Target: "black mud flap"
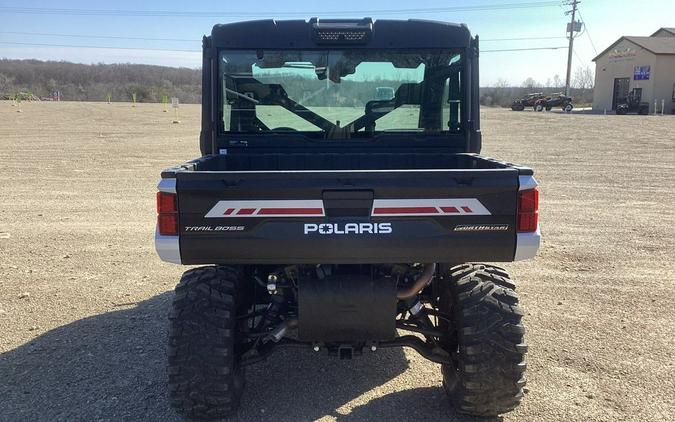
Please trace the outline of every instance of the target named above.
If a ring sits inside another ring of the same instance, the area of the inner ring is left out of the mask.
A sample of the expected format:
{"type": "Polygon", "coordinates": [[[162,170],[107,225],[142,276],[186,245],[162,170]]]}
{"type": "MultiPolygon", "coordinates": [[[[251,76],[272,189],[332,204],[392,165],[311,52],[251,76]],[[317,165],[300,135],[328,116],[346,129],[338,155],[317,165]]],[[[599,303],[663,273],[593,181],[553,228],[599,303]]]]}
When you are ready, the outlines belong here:
{"type": "Polygon", "coordinates": [[[361,275],[341,275],[318,279],[301,280],[298,290],[299,322],[299,339],[303,341],[318,342],[352,343],[390,340],[395,337],[396,289],[396,281],[391,278],[372,279],[361,275]]]}

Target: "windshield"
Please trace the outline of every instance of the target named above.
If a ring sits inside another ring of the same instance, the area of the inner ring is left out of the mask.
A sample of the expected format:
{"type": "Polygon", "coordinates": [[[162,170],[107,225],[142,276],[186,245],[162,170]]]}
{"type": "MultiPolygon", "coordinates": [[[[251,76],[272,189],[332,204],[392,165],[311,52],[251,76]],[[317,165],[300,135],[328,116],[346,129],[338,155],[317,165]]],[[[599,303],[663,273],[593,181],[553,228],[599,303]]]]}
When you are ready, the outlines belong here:
{"type": "Polygon", "coordinates": [[[222,131],[232,133],[265,133],[301,132],[308,137],[326,139],[367,138],[379,133],[390,132],[457,133],[462,131],[461,100],[464,89],[462,82],[462,53],[454,51],[439,50],[234,50],[220,52],[221,110],[222,131]]]}

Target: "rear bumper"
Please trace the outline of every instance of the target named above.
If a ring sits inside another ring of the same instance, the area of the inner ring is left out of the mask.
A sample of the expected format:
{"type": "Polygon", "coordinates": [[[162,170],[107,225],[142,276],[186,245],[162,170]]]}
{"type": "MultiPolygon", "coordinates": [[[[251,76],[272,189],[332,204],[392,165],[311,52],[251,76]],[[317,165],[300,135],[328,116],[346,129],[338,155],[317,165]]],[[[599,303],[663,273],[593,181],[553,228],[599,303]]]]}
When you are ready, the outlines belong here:
{"type": "Polygon", "coordinates": [[[179,236],[170,236],[160,235],[158,230],[156,227],[155,234],[155,248],[158,255],[162,261],[178,264],[182,264],[180,249],[180,241],[179,236]]]}
{"type": "MultiPolygon", "coordinates": [[[[514,260],[516,234],[511,221],[508,231],[455,231],[457,223],[443,218],[435,219],[344,219],[323,218],[266,222],[248,232],[239,232],[192,234],[179,237],[182,264],[281,264],[286,263],[309,264],[361,264],[419,262],[437,262],[458,263],[476,261],[488,261],[509,262],[514,260]],[[384,223],[385,230],[380,233],[344,233],[346,226],[384,223]],[[320,229],[306,234],[308,224],[320,229]]],[[[461,222],[469,225],[506,224],[492,219],[487,221],[476,217],[461,222]]]]}
{"type": "Polygon", "coordinates": [[[518,233],[517,235],[515,256],[514,257],[514,261],[530,259],[535,257],[539,249],[541,236],[539,227],[538,226],[536,232],[528,233],[518,233]]]}

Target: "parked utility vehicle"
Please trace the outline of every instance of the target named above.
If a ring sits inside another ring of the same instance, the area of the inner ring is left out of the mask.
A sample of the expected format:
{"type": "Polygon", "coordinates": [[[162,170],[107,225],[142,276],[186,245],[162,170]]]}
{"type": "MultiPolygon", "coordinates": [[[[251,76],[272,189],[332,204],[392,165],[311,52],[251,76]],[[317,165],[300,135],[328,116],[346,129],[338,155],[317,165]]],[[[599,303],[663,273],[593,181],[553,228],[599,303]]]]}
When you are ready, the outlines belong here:
{"type": "Polygon", "coordinates": [[[547,97],[542,93],[530,93],[521,98],[513,100],[510,108],[514,111],[523,111],[527,107],[535,107],[536,102],[547,97]]]}
{"type": "Polygon", "coordinates": [[[536,101],[534,106],[534,110],[538,112],[542,112],[543,110],[550,111],[555,107],[560,107],[564,111],[568,113],[572,111],[573,107],[572,98],[561,93],[556,93],[536,101]]]}
{"type": "Polygon", "coordinates": [[[650,103],[641,101],[641,94],[642,90],[638,88],[631,91],[625,101],[620,103],[616,107],[616,115],[622,115],[631,114],[648,115],[649,113],[650,103]]]}
{"type": "Polygon", "coordinates": [[[215,419],[234,414],[240,403],[246,366],[262,360],[282,346],[297,346],[345,359],[391,347],[408,347],[441,366],[444,387],[458,411],[475,415],[497,415],[514,409],[521,401],[525,367],[524,327],[514,283],[504,269],[479,261],[504,262],[533,258],[539,246],[537,183],[531,169],[479,155],[481,148],[479,106],[478,41],[464,25],[416,20],[315,20],[267,20],[217,25],[203,42],[202,157],[163,171],[157,196],[158,220],[155,241],[158,254],[165,261],[187,265],[207,265],[187,270],[178,284],[170,318],[169,379],[171,405],[190,419],[215,419]],[[379,86],[394,87],[393,99],[373,99],[379,86]]]}

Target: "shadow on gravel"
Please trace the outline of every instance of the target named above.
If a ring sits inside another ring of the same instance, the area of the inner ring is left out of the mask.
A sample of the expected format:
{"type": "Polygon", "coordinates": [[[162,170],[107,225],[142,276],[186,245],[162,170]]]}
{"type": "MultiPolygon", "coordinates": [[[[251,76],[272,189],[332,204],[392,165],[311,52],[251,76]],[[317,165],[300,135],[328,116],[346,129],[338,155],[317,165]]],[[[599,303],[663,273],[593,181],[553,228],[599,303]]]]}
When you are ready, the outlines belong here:
{"type": "MultiPolygon", "coordinates": [[[[0,419],[4,421],[72,421],[129,420],[175,421],[179,420],[169,408],[167,401],[165,364],[166,316],[172,293],[165,293],[131,307],[83,319],[55,329],[14,350],[0,355],[0,419]]],[[[383,384],[404,372],[408,366],[405,356],[400,349],[384,350],[349,361],[342,361],[309,351],[288,349],[273,354],[268,361],[250,367],[247,371],[247,388],[237,420],[313,420],[328,416],[341,421],[351,421],[392,419],[401,421],[421,419],[463,421],[473,420],[454,415],[441,388],[415,388],[379,397],[353,409],[350,415],[342,415],[336,410],[344,404],[383,384]]]]}
{"type": "Polygon", "coordinates": [[[443,389],[434,387],[423,387],[421,388],[413,388],[393,393],[374,399],[363,405],[353,408],[349,415],[343,415],[336,418],[340,422],[351,422],[377,420],[416,421],[425,420],[455,422],[499,422],[503,418],[478,418],[457,414],[451,407],[443,389]]]}

